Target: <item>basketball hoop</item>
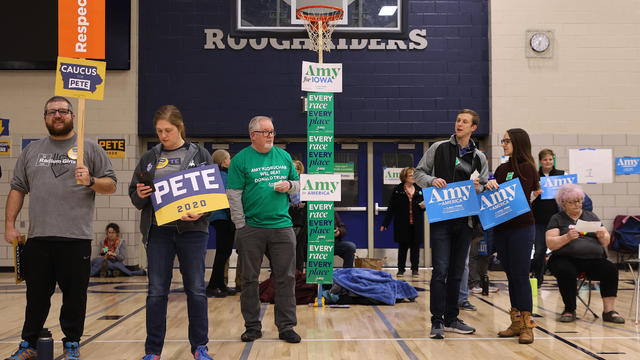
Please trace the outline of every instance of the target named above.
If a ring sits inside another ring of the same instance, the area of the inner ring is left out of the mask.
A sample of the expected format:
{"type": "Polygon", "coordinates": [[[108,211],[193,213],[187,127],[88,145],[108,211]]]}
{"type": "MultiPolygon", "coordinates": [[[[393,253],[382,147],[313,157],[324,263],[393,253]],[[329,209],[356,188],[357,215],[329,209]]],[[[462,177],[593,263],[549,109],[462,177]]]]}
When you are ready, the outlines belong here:
{"type": "Polygon", "coordinates": [[[329,47],[331,36],[336,25],[336,21],[342,19],[345,10],[336,7],[323,5],[313,5],[299,8],[296,13],[297,17],[305,22],[304,25],[309,35],[311,41],[312,51],[318,51],[320,55],[322,51],[330,51],[329,47]]]}

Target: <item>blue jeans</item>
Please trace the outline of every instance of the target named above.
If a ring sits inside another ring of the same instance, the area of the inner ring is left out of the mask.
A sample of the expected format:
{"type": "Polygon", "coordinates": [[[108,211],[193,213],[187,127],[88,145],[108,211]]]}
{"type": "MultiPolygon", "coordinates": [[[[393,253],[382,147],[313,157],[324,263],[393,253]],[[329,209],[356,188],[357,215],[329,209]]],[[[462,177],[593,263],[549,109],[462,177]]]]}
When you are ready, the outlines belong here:
{"type": "Polygon", "coordinates": [[[208,239],[208,233],[194,231],[181,233],[174,227],[159,227],[155,226],[151,227],[147,249],[148,273],[148,295],[146,301],[146,318],[147,336],[145,344],[146,354],[161,354],[166,332],[166,318],[168,298],[172,277],[174,258],[178,256],[183,282],[184,290],[187,296],[187,307],[189,323],[188,334],[192,354],[198,346],[208,344],[208,313],[204,279],[206,246],[208,239]]]}
{"type": "Polygon", "coordinates": [[[469,279],[469,255],[468,255],[465,261],[465,265],[463,274],[461,278],[459,295],[458,298],[458,304],[462,304],[463,302],[468,301],[469,289],[468,283],[469,279]]]}
{"type": "Polygon", "coordinates": [[[535,225],[528,226],[504,231],[494,230],[494,242],[499,259],[507,276],[511,306],[521,311],[532,312],[532,298],[531,287],[529,279],[530,260],[535,234],[535,225]]]}
{"type": "Polygon", "coordinates": [[[336,240],[334,246],[334,254],[342,258],[343,260],[343,268],[353,268],[354,264],[354,260],[356,249],[355,243],[348,241],[336,240]]]}
{"type": "Polygon", "coordinates": [[[430,237],[432,252],[433,271],[430,286],[430,307],[432,324],[439,323],[450,324],[457,319],[459,313],[458,300],[461,280],[464,270],[472,235],[472,230],[467,223],[467,217],[431,223],[430,237]]]}

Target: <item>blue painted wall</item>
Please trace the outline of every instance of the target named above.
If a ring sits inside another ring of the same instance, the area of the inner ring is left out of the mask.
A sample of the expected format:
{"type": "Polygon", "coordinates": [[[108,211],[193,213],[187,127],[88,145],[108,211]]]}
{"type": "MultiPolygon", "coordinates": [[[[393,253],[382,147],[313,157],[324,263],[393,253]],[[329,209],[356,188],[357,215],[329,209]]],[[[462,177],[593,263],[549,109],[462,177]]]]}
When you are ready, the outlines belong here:
{"type": "MultiPolygon", "coordinates": [[[[317,61],[317,54],[308,50],[277,50],[268,44],[263,50],[256,50],[247,44],[242,50],[233,50],[228,46],[227,37],[231,29],[230,1],[192,0],[140,1],[139,132],[140,136],[155,136],[152,120],[155,109],[164,104],[175,104],[183,111],[188,137],[246,136],[248,121],[252,116],[261,114],[274,116],[278,136],[304,136],[306,132],[306,115],[302,113],[300,97],[306,94],[300,90],[301,61],[317,61]],[[225,49],[204,49],[206,41],[205,29],[220,29],[224,34],[225,49]]],[[[472,108],[480,113],[481,121],[477,135],[489,134],[488,0],[431,1],[408,0],[408,29],[426,29],[427,48],[420,50],[336,50],[325,54],[324,62],[343,63],[343,93],[337,95],[335,102],[335,137],[351,136],[374,137],[422,137],[452,134],[454,117],[461,108],[472,108]]]]}

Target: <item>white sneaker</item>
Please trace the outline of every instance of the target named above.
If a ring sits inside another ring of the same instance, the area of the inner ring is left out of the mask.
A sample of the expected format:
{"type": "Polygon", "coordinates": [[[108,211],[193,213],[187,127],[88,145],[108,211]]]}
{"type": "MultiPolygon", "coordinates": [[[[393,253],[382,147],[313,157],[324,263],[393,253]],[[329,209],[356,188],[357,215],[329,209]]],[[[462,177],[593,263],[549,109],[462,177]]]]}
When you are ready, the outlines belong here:
{"type": "Polygon", "coordinates": [[[491,293],[495,293],[499,291],[499,288],[490,286],[489,288],[489,292],[491,293]]]}
{"type": "Polygon", "coordinates": [[[482,292],[482,288],[477,286],[475,286],[470,289],[470,292],[474,294],[478,294],[482,292]]]}

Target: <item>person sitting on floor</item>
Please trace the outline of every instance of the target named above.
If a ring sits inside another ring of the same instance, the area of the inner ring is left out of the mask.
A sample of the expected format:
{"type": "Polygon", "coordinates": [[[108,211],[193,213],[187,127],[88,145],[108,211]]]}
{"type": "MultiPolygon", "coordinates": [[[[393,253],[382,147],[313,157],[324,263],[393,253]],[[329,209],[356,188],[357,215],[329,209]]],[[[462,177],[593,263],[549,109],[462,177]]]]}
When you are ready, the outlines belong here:
{"type": "Polygon", "coordinates": [[[610,234],[600,222],[599,218],[591,211],[583,210],[582,205],[585,195],[581,187],[575,184],[565,184],[558,191],[555,198],[562,211],[552,216],[547,226],[546,237],[547,247],[553,251],[549,261],[549,267],[552,274],[556,277],[565,308],[558,321],[565,322],[573,322],[576,318],[576,279],[579,273],[585,273],[589,279],[600,281],[600,290],[603,301],[603,321],[621,324],[625,321],[614,309],[618,285],[618,271],[615,265],[607,259],[606,248],[610,241],[610,234]],[[578,220],[593,222],[599,222],[600,226],[596,232],[578,232],[575,228],[578,220]]]}
{"type": "Polygon", "coordinates": [[[126,245],[124,239],[120,239],[120,231],[119,226],[115,223],[111,223],[106,226],[106,237],[100,247],[100,256],[91,260],[91,276],[107,277],[110,271],[115,278],[123,274],[129,276],[143,276],[147,273],[142,269],[134,271],[128,269],[123,262],[126,257],[126,245]]]}

